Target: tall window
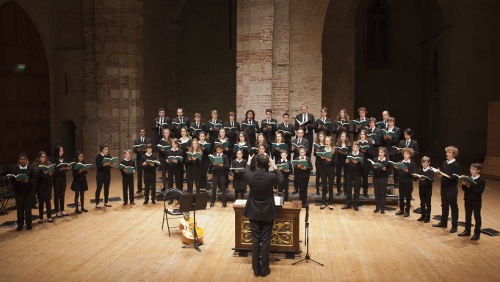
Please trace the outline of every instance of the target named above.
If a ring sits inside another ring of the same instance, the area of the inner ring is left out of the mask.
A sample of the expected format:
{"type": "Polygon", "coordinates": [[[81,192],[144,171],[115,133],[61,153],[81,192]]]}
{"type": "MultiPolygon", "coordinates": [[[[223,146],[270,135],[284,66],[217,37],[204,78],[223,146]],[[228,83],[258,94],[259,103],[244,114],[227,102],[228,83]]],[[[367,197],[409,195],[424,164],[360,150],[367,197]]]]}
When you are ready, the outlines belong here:
{"type": "Polygon", "coordinates": [[[369,5],[368,10],[368,61],[375,63],[383,63],[388,61],[387,55],[388,29],[388,8],[385,2],[381,0],[372,0],[369,5]]]}

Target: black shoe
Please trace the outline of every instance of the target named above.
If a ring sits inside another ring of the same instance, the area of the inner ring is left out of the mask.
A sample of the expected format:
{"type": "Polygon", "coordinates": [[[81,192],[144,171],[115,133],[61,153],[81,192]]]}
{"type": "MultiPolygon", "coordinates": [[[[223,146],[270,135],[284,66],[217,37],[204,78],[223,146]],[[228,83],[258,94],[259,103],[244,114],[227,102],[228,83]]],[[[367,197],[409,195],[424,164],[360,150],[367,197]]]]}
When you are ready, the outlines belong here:
{"type": "Polygon", "coordinates": [[[426,217],[424,221],[424,223],[429,223],[430,221],[430,217],[426,217]]]}
{"type": "Polygon", "coordinates": [[[327,207],[324,205],[319,208],[322,210],[326,208],[327,207]]]}
{"type": "Polygon", "coordinates": [[[471,237],[472,238],[470,239],[475,241],[480,239],[480,234],[473,234],[475,235],[471,237]]]}
{"type": "Polygon", "coordinates": [[[270,269],[267,269],[267,271],[261,274],[261,277],[265,277],[271,273],[270,269]]]}
{"type": "Polygon", "coordinates": [[[403,215],[404,214],[403,210],[399,210],[399,211],[394,214],[396,215],[403,215]]]}
{"type": "Polygon", "coordinates": [[[161,191],[164,192],[166,191],[166,188],[162,188],[161,191]]]}
{"type": "Polygon", "coordinates": [[[295,189],[293,193],[292,191],[292,194],[297,194],[299,192],[296,190],[295,189]]]}
{"type": "Polygon", "coordinates": [[[378,208],[374,210],[374,213],[378,213],[380,210],[378,208]]]}
{"type": "Polygon", "coordinates": [[[173,198],[171,198],[168,203],[170,206],[173,202],[173,198]]]}
{"type": "Polygon", "coordinates": [[[21,231],[23,229],[23,225],[18,225],[16,229],[16,231],[21,231]]]}
{"type": "Polygon", "coordinates": [[[345,205],[340,209],[351,209],[351,205],[345,204],[347,205],[345,205]]]}
{"type": "Polygon", "coordinates": [[[354,205],[354,209],[355,211],[359,211],[358,205],[354,205]]]}
{"type": "Polygon", "coordinates": [[[340,194],[342,193],[338,192],[334,195],[339,196],[340,196],[340,194]]]}
{"type": "Polygon", "coordinates": [[[423,221],[427,218],[426,217],[422,215],[421,217],[416,220],[418,221],[423,221]]]}
{"type": "Polygon", "coordinates": [[[129,204],[134,205],[135,205],[135,202],[132,202],[129,204]]]}
{"type": "Polygon", "coordinates": [[[364,192],[363,195],[365,198],[369,198],[369,196],[367,192],[364,192]]]}
{"type": "Polygon", "coordinates": [[[154,198],[152,201],[152,204],[156,204],[156,200],[154,198]]]}
{"type": "Polygon", "coordinates": [[[32,230],[32,225],[27,225],[27,230],[32,230]]]}
{"type": "Polygon", "coordinates": [[[144,205],[148,204],[149,200],[145,200],[143,204],[144,205]]]}
{"type": "Polygon", "coordinates": [[[439,223],[431,225],[434,227],[443,228],[447,228],[447,224],[443,224],[442,222],[439,223]]]}
{"type": "Polygon", "coordinates": [[[309,206],[306,204],[302,204],[302,208],[307,208],[309,206]]]}
{"type": "Polygon", "coordinates": [[[452,227],[450,230],[450,233],[456,233],[457,232],[457,228],[456,227],[452,227]]]}
{"type": "Polygon", "coordinates": [[[80,214],[83,212],[79,210],[75,210],[75,213],[80,214]]]}
{"type": "Polygon", "coordinates": [[[470,231],[465,231],[463,232],[457,235],[460,237],[469,237],[471,235],[470,231]]]}
{"type": "Polygon", "coordinates": [[[81,208],[81,211],[84,212],[88,212],[88,210],[83,208],[81,208]]]}
{"type": "Polygon", "coordinates": [[[210,204],[210,207],[214,207],[214,203],[213,200],[210,204]]]}
{"type": "Polygon", "coordinates": [[[260,273],[254,272],[255,277],[260,277],[261,274],[260,273]]]}
{"type": "Polygon", "coordinates": [[[124,206],[128,204],[129,203],[125,202],[123,204],[124,206]]]}
{"type": "Polygon", "coordinates": [[[409,212],[405,212],[404,215],[404,217],[409,217],[409,212]]]}
{"type": "Polygon", "coordinates": [[[227,205],[226,202],[223,202],[222,206],[224,209],[227,205]]]}
{"type": "Polygon", "coordinates": [[[383,214],[385,214],[385,212],[383,208],[380,213],[383,214]]]}
{"type": "Polygon", "coordinates": [[[142,189],[138,190],[137,189],[136,193],[142,193],[142,189]]]}

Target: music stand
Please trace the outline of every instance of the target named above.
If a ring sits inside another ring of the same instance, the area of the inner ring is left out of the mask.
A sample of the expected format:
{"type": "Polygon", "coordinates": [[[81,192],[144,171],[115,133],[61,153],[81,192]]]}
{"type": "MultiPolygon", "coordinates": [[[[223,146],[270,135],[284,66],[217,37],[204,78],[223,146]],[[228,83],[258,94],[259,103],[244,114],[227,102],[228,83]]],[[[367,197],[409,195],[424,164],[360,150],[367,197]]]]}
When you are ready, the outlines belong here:
{"type": "Polygon", "coordinates": [[[206,209],[208,198],[208,193],[196,193],[198,194],[193,194],[181,195],[180,202],[179,211],[185,213],[183,212],[188,212],[193,211],[193,219],[195,223],[192,230],[194,237],[194,244],[186,245],[181,248],[190,247],[191,246],[196,248],[200,253],[201,251],[198,245],[202,245],[204,243],[197,243],[198,239],[195,226],[196,224],[196,219],[195,210],[202,210],[206,209]]]}

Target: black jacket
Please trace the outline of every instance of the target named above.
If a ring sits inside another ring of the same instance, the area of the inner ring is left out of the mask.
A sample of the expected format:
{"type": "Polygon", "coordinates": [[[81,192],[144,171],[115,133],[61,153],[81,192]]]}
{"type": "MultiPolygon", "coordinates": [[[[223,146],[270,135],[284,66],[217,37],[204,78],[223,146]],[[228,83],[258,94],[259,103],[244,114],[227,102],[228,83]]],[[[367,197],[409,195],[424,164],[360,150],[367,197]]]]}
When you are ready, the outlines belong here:
{"type": "Polygon", "coordinates": [[[247,163],[245,167],[245,178],[250,188],[250,192],[247,201],[243,214],[245,216],[252,220],[267,221],[271,221],[277,218],[277,214],[274,202],[273,187],[283,182],[284,178],[281,172],[277,169],[272,173],[260,168],[253,172],[250,171],[250,167],[247,163]]]}
{"type": "Polygon", "coordinates": [[[480,177],[475,180],[476,184],[478,185],[470,184],[470,188],[465,185],[461,185],[464,192],[464,200],[467,202],[474,203],[481,202],[482,200],[482,193],[484,192],[485,188],[486,180],[480,176],[480,177]]]}

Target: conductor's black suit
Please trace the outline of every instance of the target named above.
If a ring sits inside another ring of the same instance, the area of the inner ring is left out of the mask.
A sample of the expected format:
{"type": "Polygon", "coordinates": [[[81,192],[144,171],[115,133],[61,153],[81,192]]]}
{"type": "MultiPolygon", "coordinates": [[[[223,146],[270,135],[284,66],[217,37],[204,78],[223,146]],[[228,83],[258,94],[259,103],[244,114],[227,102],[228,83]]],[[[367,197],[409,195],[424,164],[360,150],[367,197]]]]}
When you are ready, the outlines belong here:
{"type": "Polygon", "coordinates": [[[253,172],[250,171],[250,164],[245,165],[245,175],[250,191],[243,214],[250,219],[252,234],[252,265],[255,276],[266,275],[269,271],[270,238],[273,225],[273,221],[277,218],[277,214],[274,202],[273,191],[273,187],[284,181],[282,173],[276,168],[274,173],[259,167],[253,172]],[[262,259],[260,259],[260,244],[262,241],[262,259]]]}

